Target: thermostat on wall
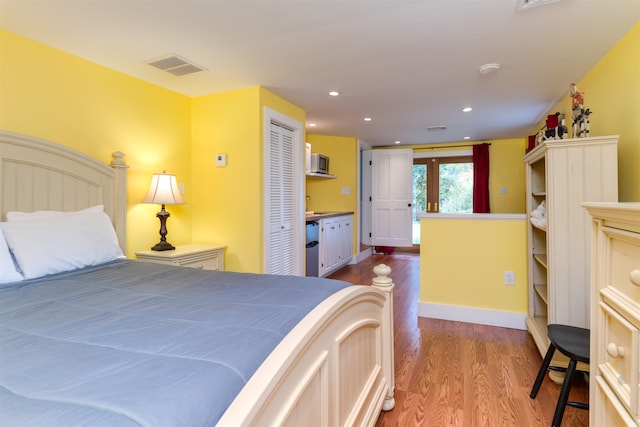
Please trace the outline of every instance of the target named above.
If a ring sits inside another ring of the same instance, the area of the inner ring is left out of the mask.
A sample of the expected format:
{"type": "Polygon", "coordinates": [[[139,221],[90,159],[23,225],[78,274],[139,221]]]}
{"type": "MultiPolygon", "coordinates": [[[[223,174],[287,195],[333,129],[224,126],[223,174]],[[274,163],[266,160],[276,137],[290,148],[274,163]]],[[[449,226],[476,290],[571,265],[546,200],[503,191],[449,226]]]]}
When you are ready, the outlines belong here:
{"type": "Polygon", "coordinates": [[[216,157],[216,166],[220,167],[222,166],[226,166],[226,154],[217,154],[216,157]]]}

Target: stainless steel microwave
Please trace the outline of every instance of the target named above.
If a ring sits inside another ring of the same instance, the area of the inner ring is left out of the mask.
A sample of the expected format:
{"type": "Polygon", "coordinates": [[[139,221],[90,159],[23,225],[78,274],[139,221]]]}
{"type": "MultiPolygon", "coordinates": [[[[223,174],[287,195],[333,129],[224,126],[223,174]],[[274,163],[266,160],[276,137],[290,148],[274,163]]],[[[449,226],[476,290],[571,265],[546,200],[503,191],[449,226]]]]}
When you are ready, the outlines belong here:
{"type": "Polygon", "coordinates": [[[315,153],[311,153],[311,163],[310,172],[315,173],[320,173],[329,174],[329,157],[321,154],[315,153]]]}

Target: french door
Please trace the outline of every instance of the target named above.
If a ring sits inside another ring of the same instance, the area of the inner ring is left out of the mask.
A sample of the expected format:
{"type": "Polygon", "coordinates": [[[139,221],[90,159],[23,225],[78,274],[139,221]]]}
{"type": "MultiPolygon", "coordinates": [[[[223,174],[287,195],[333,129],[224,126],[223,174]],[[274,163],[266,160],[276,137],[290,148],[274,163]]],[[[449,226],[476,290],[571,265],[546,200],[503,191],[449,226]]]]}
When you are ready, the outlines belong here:
{"type": "Polygon", "coordinates": [[[413,158],[413,227],[412,240],[415,245],[420,243],[419,215],[425,213],[471,213],[473,209],[473,165],[472,156],[468,155],[461,156],[413,158]]]}

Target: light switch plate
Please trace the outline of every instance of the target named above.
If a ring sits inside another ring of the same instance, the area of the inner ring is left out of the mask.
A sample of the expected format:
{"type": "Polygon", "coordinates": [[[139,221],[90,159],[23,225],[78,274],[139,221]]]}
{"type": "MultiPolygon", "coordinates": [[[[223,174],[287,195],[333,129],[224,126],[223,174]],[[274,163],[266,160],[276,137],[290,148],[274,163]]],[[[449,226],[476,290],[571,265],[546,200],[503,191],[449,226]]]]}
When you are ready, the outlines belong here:
{"type": "Polygon", "coordinates": [[[215,159],[216,166],[221,167],[226,166],[227,159],[226,158],[226,154],[216,154],[216,161],[215,159]]]}
{"type": "Polygon", "coordinates": [[[515,273],[512,271],[504,271],[504,284],[510,286],[514,285],[515,283],[515,273]]]}

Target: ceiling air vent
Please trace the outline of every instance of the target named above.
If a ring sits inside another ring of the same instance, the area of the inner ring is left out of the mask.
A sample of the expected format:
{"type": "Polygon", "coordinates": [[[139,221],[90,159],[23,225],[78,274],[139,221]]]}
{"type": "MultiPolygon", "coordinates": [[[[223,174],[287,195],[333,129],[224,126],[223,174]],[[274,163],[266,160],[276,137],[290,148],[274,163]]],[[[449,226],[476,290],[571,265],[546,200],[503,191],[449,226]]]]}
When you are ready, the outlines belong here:
{"type": "Polygon", "coordinates": [[[442,131],[446,130],[446,126],[444,125],[439,125],[437,126],[431,126],[426,128],[428,132],[429,131],[442,131]]]}
{"type": "Polygon", "coordinates": [[[527,9],[532,7],[537,6],[553,3],[561,1],[562,0],[517,0],[517,9],[521,10],[523,9],[527,9]]]}
{"type": "Polygon", "coordinates": [[[181,76],[198,72],[206,69],[178,55],[173,54],[171,55],[147,61],[149,65],[177,76],[181,76]]]}

